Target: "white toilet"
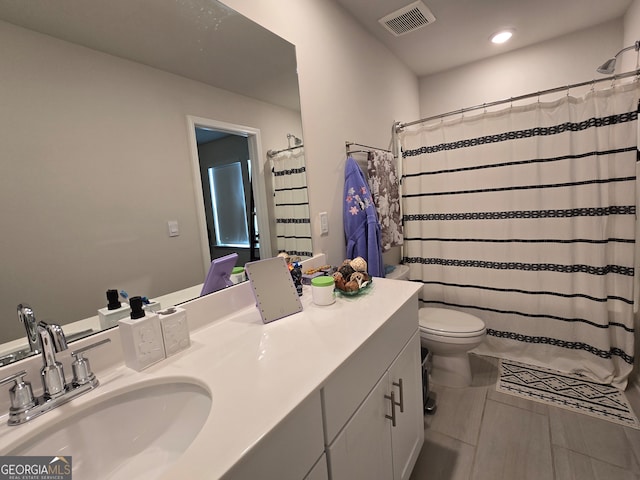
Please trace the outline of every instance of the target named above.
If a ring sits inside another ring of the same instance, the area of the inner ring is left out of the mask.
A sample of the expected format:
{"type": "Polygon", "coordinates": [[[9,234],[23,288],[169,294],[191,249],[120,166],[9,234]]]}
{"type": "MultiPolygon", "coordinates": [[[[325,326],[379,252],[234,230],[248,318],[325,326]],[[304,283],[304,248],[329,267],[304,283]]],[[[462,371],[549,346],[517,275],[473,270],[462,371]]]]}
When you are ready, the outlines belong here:
{"type": "MultiPolygon", "coordinates": [[[[480,344],[486,335],[486,328],[484,322],[477,317],[466,313],[444,308],[425,308],[419,308],[420,335],[422,347],[427,348],[432,355],[432,363],[431,378],[434,382],[445,386],[456,387],[462,387],[469,386],[472,381],[468,352],[480,344]]],[[[386,278],[401,280],[408,280],[410,268],[406,265],[396,265],[393,271],[386,275],[386,278]]]]}
{"type": "Polygon", "coordinates": [[[451,387],[461,387],[470,386],[472,379],[468,352],[480,344],[486,335],[486,328],[484,322],[477,317],[466,313],[444,308],[419,308],[419,317],[421,345],[429,350],[432,354],[432,368],[431,377],[432,381],[438,384],[451,387]]]}

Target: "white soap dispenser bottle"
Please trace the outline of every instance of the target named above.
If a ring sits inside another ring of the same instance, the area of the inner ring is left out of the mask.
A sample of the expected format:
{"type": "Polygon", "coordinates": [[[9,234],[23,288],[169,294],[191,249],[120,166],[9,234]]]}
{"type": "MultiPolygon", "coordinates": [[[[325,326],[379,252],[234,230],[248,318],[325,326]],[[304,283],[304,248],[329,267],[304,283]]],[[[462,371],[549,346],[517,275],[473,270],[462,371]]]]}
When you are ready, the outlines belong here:
{"type": "Polygon", "coordinates": [[[108,303],[106,307],[98,310],[99,322],[102,329],[110,328],[117,325],[119,320],[130,316],[130,308],[128,304],[123,305],[119,300],[119,296],[118,291],[114,289],[109,289],[106,293],[108,303]]]}
{"type": "Polygon", "coordinates": [[[190,337],[186,311],[178,307],[171,307],[167,309],[159,311],[158,314],[160,321],[164,342],[165,353],[167,357],[186,349],[190,347],[190,337]]]}
{"type": "Polygon", "coordinates": [[[127,366],[135,370],[140,371],[166,358],[162,332],[159,318],[157,314],[144,311],[142,297],[130,297],[131,315],[129,319],[122,319],[118,322],[125,362],[127,366]]]}

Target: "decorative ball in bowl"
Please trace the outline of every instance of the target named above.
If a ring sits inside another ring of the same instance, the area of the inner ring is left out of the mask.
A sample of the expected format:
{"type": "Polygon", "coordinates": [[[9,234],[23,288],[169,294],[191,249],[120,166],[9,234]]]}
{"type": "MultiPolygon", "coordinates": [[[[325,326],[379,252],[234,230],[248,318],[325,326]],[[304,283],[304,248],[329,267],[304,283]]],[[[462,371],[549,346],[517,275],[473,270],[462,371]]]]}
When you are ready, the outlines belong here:
{"type": "Polygon", "coordinates": [[[356,290],[352,291],[342,290],[337,287],[334,289],[342,295],[347,296],[355,296],[365,292],[366,291],[372,286],[373,282],[372,277],[367,281],[363,282],[363,284],[356,290]]]}
{"type": "Polygon", "coordinates": [[[335,283],[335,289],[342,294],[347,295],[356,295],[360,293],[371,286],[372,282],[372,277],[366,271],[366,261],[359,256],[355,259],[351,260],[345,260],[343,263],[333,275],[335,283]]]}

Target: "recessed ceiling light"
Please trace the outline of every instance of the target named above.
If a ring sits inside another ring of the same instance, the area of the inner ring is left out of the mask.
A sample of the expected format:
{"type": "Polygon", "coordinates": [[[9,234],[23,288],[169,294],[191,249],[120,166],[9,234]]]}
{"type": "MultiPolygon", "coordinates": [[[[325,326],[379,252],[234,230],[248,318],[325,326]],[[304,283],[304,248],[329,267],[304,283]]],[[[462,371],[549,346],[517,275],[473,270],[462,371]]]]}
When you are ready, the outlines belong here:
{"type": "Polygon", "coordinates": [[[503,30],[492,35],[490,39],[492,43],[499,44],[505,43],[507,41],[511,38],[513,34],[513,30],[503,30]]]}

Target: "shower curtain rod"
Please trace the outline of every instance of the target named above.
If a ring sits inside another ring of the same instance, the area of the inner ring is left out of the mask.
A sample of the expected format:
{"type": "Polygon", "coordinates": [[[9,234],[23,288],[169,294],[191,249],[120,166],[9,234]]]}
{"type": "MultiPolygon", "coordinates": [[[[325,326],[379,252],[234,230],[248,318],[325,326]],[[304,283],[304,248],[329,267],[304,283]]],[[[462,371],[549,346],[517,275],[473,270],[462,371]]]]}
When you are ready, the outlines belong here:
{"type": "MultiPolygon", "coordinates": [[[[390,152],[390,150],[378,148],[354,142],[350,142],[348,141],[344,143],[348,154],[349,152],[349,147],[353,145],[359,146],[362,147],[369,149],[387,152],[390,152]]],[[[363,152],[362,150],[358,150],[350,153],[363,152]]]]}
{"type": "Polygon", "coordinates": [[[266,155],[270,158],[280,153],[293,150],[299,148],[301,148],[305,145],[302,144],[282,149],[278,150],[269,150],[266,155]]]}
{"type": "Polygon", "coordinates": [[[548,94],[560,92],[574,88],[590,85],[606,81],[616,81],[614,80],[640,75],[640,68],[636,70],[589,81],[577,83],[560,87],[549,89],[510,98],[468,107],[453,111],[420,119],[415,121],[403,123],[397,122],[395,128],[396,133],[400,133],[404,128],[429,121],[484,108],[495,106],[511,102],[548,94]]]}

